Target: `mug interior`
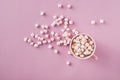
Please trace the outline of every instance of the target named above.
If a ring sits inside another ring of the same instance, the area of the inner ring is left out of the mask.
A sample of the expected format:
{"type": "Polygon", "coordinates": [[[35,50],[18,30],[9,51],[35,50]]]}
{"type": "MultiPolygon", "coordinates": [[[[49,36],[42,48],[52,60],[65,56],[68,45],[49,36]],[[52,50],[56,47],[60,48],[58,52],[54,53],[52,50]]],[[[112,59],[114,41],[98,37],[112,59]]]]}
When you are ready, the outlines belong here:
{"type": "Polygon", "coordinates": [[[93,56],[95,52],[96,48],[96,44],[94,40],[90,35],[83,33],[79,34],[78,34],[74,36],[71,40],[70,45],[70,50],[73,55],[78,59],[87,59],[93,56]],[[81,35],[88,35],[86,36],[90,37],[94,44],[94,49],[92,53],[88,56],[83,58],[76,56],[72,49],[72,43],[74,39],[78,36],[80,36],[81,35]]]}

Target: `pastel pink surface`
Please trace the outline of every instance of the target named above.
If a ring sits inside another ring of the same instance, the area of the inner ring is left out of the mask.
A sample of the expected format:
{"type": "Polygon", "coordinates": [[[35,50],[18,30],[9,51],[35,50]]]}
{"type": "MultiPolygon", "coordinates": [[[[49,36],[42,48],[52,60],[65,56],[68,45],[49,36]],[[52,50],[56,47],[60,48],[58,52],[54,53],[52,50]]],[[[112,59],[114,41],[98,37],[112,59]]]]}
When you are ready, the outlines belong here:
{"type": "Polygon", "coordinates": [[[119,9],[120,5],[120,1],[118,0],[0,0],[0,55],[0,80],[120,80],[120,46],[120,42],[119,44],[120,38],[120,26],[120,11],[119,9]],[[95,53],[98,56],[99,60],[97,61],[93,61],[92,59],[86,60],[79,60],[74,57],[67,54],[67,48],[63,49],[62,47],[61,50],[62,50],[60,55],[56,55],[50,50],[45,46],[43,46],[38,49],[32,47],[26,44],[23,40],[24,36],[29,36],[29,33],[39,31],[34,29],[34,25],[37,21],[41,24],[50,24],[52,21],[52,16],[55,14],[59,15],[62,14],[68,17],[69,17],[75,21],[75,25],[74,27],[80,31],[91,35],[95,40],[97,45],[97,49],[95,53]],[[62,3],[64,5],[64,9],[58,9],[57,6],[58,3],[62,3]],[[97,22],[96,26],[90,24],[90,20],[93,20],[91,19],[95,19],[97,22]],[[44,17],[40,16],[40,11],[45,11],[47,15],[48,16],[44,17]],[[67,4],[71,4],[73,5],[73,9],[71,10],[67,9],[66,6],[67,4]],[[69,60],[73,63],[70,67],[66,65],[66,60],[69,60]],[[102,19],[100,18],[105,19],[106,23],[104,24],[99,24],[99,20],[102,19]]]}

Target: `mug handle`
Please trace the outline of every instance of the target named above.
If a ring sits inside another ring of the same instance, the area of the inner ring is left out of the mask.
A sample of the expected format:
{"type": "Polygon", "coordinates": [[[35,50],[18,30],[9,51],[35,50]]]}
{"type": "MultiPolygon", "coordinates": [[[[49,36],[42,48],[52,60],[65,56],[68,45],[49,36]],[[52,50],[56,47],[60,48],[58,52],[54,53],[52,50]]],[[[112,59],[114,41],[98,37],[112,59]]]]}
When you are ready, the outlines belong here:
{"type": "Polygon", "coordinates": [[[95,54],[92,56],[92,59],[96,60],[94,61],[98,60],[98,58],[95,54]]]}

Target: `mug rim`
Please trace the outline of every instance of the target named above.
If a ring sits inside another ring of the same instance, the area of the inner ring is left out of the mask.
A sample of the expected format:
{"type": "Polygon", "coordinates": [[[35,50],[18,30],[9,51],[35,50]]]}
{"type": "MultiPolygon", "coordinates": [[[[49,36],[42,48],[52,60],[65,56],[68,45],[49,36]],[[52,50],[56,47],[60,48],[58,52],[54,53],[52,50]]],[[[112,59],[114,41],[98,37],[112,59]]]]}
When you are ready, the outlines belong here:
{"type": "Polygon", "coordinates": [[[81,34],[78,34],[72,37],[74,38],[71,39],[70,46],[70,52],[78,59],[84,59],[82,60],[87,59],[93,56],[95,52],[96,48],[96,43],[92,37],[88,34],[84,33],[79,33],[81,34]],[[76,56],[72,50],[72,46],[71,48],[72,44],[72,42],[75,37],[82,35],[83,34],[84,34],[90,37],[94,43],[94,49],[92,53],[92,54],[87,57],[83,58],[76,56]]]}

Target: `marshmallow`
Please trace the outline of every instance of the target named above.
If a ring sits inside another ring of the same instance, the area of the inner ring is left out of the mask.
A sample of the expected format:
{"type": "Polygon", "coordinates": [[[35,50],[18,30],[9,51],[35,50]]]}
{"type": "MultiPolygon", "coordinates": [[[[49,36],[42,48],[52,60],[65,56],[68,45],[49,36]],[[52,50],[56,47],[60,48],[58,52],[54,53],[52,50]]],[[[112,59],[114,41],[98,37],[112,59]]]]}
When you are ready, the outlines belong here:
{"type": "Polygon", "coordinates": [[[40,25],[36,23],[35,26],[35,28],[39,28],[40,26],[40,25]]]}
{"type": "Polygon", "coordinates": [[[30,42],[30,45],[33,46],[34,44],[34,42],[30,42]]]}
{"type": "Polygon", "coordinates": [[[96,21],[95,20],[91,20],[91,24],[94,25],[96,24],[96,21]]]}
{"type": "Polygon", "coordinates": [[[60,52],[56,49],[55,48],[54,53],[58,54],[60,52]]]}
{"type": "Polygon", "coordinates": [[[58,4],[58,8],[63,8],[63,5],[62,4],[58,4]]]}
{"type": "Polygon", "coordinates": [[[28,40],[27,36],[26,38],[25,36],[24,41],[27,42],[28,40]]]}
{"type": "Polygon", "coordinates": [[[68,9],[71,9],[72,7],[71,3],[70,5],[69,3],[67,6],[68,9]]]}
{"type": "Polygon", "coordinates": [[[41,11],[43,12],[40,12],[41,17],[42,16],[45,16],[46,15],[45,12],[41,11]]]}
{"type": "Polygon", "coordinates": [[[66,61],[66,65],[71,65],[71,62],[70,61],[66,61]]]}
{"type": "Polygon", "coordinates": [[[50,43],[48,46],[49,49],[52,49],[53,47],[50,43]]]}
{"type": "Polygon", "coordinates": [[[34,47],[37,48],[40,46],[38,44],[34,44],[34,47]]]}
{"type": "Polygon", "coordinates": [[[100,23],[103,24],[106,22],[102,19],[100,19],[100,23]]]}

